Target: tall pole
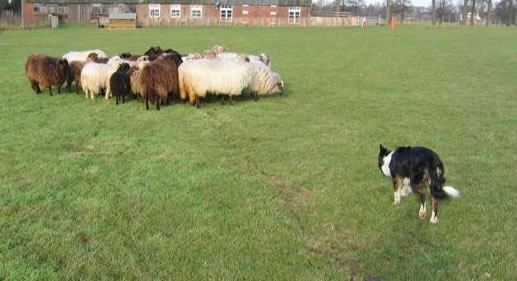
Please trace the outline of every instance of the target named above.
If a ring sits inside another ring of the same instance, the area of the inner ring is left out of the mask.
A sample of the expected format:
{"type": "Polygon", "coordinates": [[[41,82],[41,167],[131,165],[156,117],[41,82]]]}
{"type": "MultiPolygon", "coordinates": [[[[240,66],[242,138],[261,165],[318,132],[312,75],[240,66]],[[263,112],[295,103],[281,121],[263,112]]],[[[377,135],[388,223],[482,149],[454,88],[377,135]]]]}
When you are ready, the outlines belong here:
{"type": "Polygon", "coordinates": [[[25,1],[23,0],[21,0],[21,28],[24,29],[24,9],[25,1]]]}

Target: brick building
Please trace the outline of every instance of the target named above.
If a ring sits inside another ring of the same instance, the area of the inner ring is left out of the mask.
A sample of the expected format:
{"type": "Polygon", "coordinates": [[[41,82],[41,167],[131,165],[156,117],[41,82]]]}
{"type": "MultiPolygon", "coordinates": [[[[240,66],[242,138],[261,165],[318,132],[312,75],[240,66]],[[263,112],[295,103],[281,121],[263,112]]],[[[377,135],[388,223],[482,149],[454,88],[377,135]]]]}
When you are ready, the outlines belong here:
{"type": "Polygon", "coordinates": [[[39,15],[50,13],[57,14],[66,21],[73,23],[84,23],[90,21],[96,21],[98,17],[103,16],[107,17],[110,13],[132,12],[136,13],[137,26],[143,27],[150,26],[179,26],[222,25],[250,25],[273,26],[301,25],[305,26],[310,24],[310,14],[311,0],[305,0],[181,0],[145,1],[141,0],[127,1],[108,1],[56,0],[29,0],[25,6],[25,18],[35,17],[39,15]]]}

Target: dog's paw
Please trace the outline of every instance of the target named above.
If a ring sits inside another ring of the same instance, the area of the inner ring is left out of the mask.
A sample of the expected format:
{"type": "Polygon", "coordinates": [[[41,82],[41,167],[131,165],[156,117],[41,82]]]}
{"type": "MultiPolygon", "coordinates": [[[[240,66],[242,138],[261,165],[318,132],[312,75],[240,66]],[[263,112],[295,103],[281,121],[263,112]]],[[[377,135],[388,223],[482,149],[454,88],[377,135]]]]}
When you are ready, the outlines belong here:
{"type": "Polygon", "coordinates": [[[420,210],[419,213],[419,218],[423,220],[426,219],[426,211],[424,210],[420,210]]]}

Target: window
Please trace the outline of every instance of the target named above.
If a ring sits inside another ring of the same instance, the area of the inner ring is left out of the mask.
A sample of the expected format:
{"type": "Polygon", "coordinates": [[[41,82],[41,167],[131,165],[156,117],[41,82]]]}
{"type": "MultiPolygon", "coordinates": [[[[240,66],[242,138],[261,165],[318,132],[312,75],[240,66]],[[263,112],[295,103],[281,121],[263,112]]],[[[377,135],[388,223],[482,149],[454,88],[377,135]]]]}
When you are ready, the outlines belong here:
{"type": "Polygon", "coordinates": [[[300,23],[300,12],[301,10],[299,6],[290,6],[289,9],[289,23],[300,23]]]}
{"type": "Polygon", "coordinates": [[[248,5],[244,4],[242,7],[242,15],[248,15],[249,13],[248,9],[248,5]]]}
{"type": "Polygon", "coordinates": [[[160,4],[149,4],[149,14],[151,18],[159,18],[160,16],[160,4]]]}
{"type": "Polygon", "coordinates": [[[191,18],[201,18],[202,16],[202,7],[200,6],[191,6],[191,18]]]}
{"type": "Polygon", "coordinates": [[[171,5],[170,8],[170,13],[171,17],[176,18],[182,17],[181,16],[181,5],[171,5]]]}
{"type": "Polygon", "coordinates": [[[59,14],[63,14],[67,12],[66,11],[67,5],[65,4],[58,4],[57,10],[59,14]]]}
{"type": "Polygon", "coordinates": [[[231,22],[232,20],[232,12],[233,10],[231,5],[227,5],[223,4],[220,8],[220,17],[221,21],[227,22],[231,22]]]}

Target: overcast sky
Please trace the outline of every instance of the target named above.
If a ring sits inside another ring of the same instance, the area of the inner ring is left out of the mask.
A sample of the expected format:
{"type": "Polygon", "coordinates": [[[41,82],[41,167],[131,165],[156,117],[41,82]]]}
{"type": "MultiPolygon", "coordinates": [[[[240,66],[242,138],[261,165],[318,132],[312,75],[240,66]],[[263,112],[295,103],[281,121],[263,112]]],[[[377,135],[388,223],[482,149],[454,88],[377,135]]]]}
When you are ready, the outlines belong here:
{"type": "MultiPolygon", "coordinates": [[[[425,7],[430,6],[431,2],[431,0],[411,0],[413,6],[420,6],[425,7]]],[[[365,0],[365,1],[367,5],[369,4],[382,3],[380,4],[385,3],[386,0],[365,0]]],[[[329,3],[330,2],[334,2],[331,0],[325,0],[325,2],[329,3]]],[[[313,3],[315,3],[319,2],[319,0],[313,0],[313,3]]],[[[454,3],[455,0],[453,0],[454,3]]]]}
{"type": "MultiPolygon", "coordinates": [[[[411,0],[412,5],[415,6],[419,6],[426,7],[430,5],[431,4],[431,0],[411,0]]],[[[365,1],[367,5],[371,3],[371,4],[380,3],[382,3],[380,4],[387,2],[384,0],[365,0],[365,1]]]]}

